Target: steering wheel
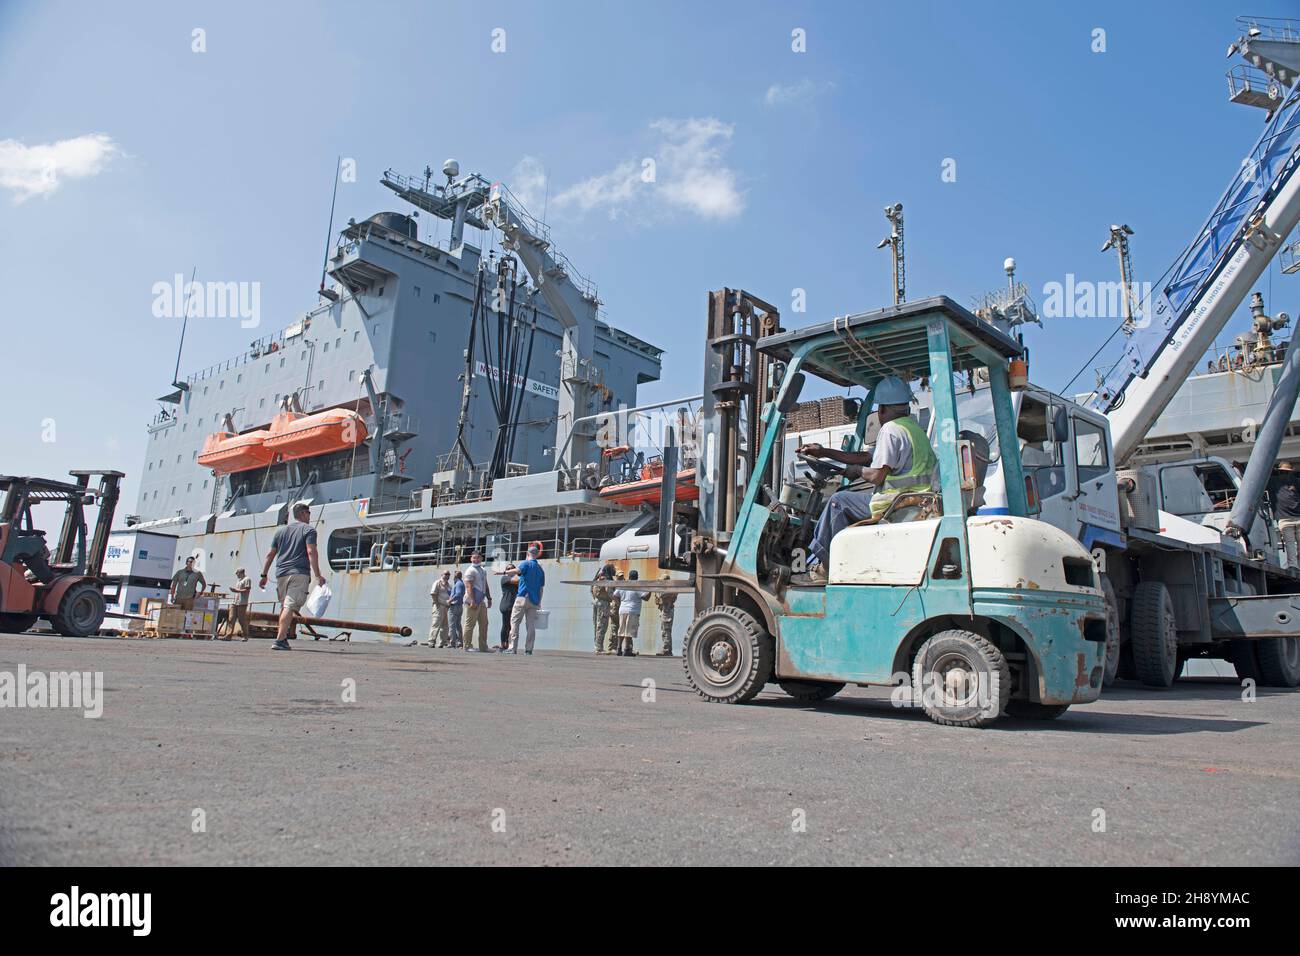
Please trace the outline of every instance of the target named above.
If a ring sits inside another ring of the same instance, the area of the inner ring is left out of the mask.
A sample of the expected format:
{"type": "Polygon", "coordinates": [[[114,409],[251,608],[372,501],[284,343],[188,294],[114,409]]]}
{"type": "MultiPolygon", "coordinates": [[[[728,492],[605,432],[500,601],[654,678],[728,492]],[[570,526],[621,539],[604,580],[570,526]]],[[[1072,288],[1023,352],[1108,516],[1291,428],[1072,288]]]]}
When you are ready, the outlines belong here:
{"type": "Polygon", "coordinates": [[[798,457],[821,478],[826,479],[836,477],[845,477],[849,466],[838,462],[813,457],[803,453],[796,453],[798,457]]]}

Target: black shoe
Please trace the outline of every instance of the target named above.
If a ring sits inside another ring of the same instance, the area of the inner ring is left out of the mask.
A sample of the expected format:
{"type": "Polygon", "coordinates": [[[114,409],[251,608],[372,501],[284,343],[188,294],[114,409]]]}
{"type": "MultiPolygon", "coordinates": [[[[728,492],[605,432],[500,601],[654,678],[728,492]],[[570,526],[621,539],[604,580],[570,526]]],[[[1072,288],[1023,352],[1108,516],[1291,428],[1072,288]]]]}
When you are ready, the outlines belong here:
{"type": "Polygon", "coordinates": [[[287,641],[276,640],[272,643],[271,648],[272,650],[285,651],[289,651],[291,648],[287,641]]]}

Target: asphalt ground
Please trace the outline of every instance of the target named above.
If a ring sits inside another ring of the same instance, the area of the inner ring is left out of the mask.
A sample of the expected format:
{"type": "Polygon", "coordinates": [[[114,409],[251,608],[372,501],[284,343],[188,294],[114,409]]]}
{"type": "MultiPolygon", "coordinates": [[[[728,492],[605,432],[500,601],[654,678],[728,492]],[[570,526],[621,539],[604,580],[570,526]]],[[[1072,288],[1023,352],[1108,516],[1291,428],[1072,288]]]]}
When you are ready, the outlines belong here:
{"type": "Polygon", "coordinates": [[[1161,693],[1125,684],[1053,722],[1006,720],[987,730],[948,728],[890,704],[888,689],[847,689],[831,702],[803,706],[773,687],[745,707],[705,704],[685,684],[680,658],[617,658],[554,651],[515,657],[392,645],[295,642],[291,653],[272,652],[267,643],[74,639],[28,634],[0,636],[0,672],[102,671],[103,715],[93,720],[72,709],[0,708],[0,863],[84,865],[185,864],[1064,864],[1069,865],[1296,864],[1300,859],[1300,692],[1262,689],[1248,702],[1237,683],[1198,678],[1161,693]]]}

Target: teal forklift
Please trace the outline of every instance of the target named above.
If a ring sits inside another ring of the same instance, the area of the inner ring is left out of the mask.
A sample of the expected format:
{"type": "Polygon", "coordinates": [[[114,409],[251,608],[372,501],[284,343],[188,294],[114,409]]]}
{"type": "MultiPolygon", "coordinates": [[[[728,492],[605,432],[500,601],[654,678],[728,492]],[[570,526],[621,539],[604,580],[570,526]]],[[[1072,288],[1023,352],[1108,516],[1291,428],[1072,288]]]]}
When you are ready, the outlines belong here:
{"type": "Polygon", "coordinates": [[[826,701],[848,684],[892,686],[895,705],[920,708],[938,724],[984,726],[1005,715],[1049,719],[1100,696],[1107,628],[1097,569],[1089,553],[1071,536],[1038,519],[1035,480],[1021,470],[1010,393],[1008,363],[1022,355],[1022,345],[946,297],[933,297],[794,331],[781,330],[777,309],[742,290],[724,289],[710,294],[702,425],[698,434],[697,502],[676,501],[677,446],[665,447],[664,485],[660,494],[660,566],[690,573],[690,579],[647,585],[694,590],[696,615],[683,640],[686,679],[706,702],[747,703],[772,682],[799,701],[826,701]],[[870,447],[874,389],[888,375],[930,390],[933,410],[928,429],[940,467],[930,491],[898,495],[883,513],[846,528],[832,539],[825,576],[802,576],[816,521],[830,494],[851,482],[844,466],[817,458],[801,469],[785,450],[786,422],[810,376],[865,396],[842,400],[857,429],[843,441],[845,451],[870,447]],[[976,373],[990,380],[1008,513],[976,516],[990,446],[978,434],[961,430],[956,393],[976,373]]]}

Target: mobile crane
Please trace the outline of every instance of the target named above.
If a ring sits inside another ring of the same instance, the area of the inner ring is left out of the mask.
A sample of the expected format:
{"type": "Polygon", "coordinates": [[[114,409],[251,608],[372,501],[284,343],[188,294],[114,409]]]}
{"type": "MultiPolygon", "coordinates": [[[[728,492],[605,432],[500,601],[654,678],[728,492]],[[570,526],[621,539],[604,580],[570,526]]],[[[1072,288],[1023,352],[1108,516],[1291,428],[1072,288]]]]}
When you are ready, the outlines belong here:
{"type": "MultiPolygon", "coordinates": [[[[1300,574],[1279,564],[1271,527],[1258,516],[1258,502],[1285,428],[1260,429],[1245,481],[1230,461],[1210,457],[1142,464],[1132,461],[1146,435],[1300,221],[1300,30],[1294,21],[1242,19],[1243,34],[1233,46],[1262,77],[1248,96],[1242,73],[1232,71],[1234,100],[1268,108],[1265,128],[1200,230],[1167,272],[1142,321],[1126,321],[1124,354],[1081,404],[1031,385],[1015,397],[1021,453],[1043,492],[1042,518],[1076,536],[1098,561],[1108,608],[1106,682],[1123,672],[1157,688],[1171,685],[1188,657],[1222,657],[1232,662],[1240,676],[1275,686],[1300,686],[1300,574]]],[[[1296,392],[1279,382],[1267,419],[1290,419],[1296,392]]],[[[990,466],[990,511],[999,510],[1003,479],[995,461],[990,466]]],[[[962,405],[968,419],[978,419],[980,398],[974,390],[962,405]]],[[[1278,326],[1255,296],[1255,325],[1278,326]]],[[[989,415],[983,432],[993,434],[989,415]]]]}

